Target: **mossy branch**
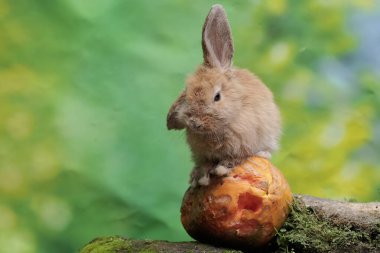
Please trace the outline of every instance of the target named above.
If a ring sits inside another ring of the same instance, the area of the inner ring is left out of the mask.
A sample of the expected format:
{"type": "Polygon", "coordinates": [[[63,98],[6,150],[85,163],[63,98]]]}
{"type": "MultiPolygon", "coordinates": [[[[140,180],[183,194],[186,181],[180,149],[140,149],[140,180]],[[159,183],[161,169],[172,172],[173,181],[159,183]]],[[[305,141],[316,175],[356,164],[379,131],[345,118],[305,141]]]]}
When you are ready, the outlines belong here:
{"type": "MultiPolygon", "coordinates": [[[[323,199],[302,195],[295,195],[290,214],[287,220],[276,236],[267,247],[259,250],[261,252],[311,252],[315,253],[324,252],[380,252],[380,203],[376,202],[370,203],[356,203],[344,201],[338,201],[323,199]]],[[[161,252],[170,253],[197,253],[203,252],[226,253],[238,253],[243,251],[220,248],[195,242],[178,242],[135,240],[130,240],[120,237],[107,237],[95,239],[82,249],[79,253],[138,253],[136,252],[147,253],[161,252]]],[[[251,249],[244,252],[253,252],[251,249]]]]}
{"type": "Polygon", "coordinates": [[[276,236],[276,243],[279,247],[278,252],[343,252],[380,252],[380,203],[355,203],[344,201],[336,201],[301,195],[295,195],[294,200],[290,214],[287,220],[276,236]]]}
{"type": "Polygon", "coordinates": [[[117,236],[111,237],[104,237],[95,239],[92,241],[81,250],[80,253],[207,253],[241,253],[241,251],[216,247],[196,242],[172,242],[152,240],[132,240],[124,238],[117,236]]]}

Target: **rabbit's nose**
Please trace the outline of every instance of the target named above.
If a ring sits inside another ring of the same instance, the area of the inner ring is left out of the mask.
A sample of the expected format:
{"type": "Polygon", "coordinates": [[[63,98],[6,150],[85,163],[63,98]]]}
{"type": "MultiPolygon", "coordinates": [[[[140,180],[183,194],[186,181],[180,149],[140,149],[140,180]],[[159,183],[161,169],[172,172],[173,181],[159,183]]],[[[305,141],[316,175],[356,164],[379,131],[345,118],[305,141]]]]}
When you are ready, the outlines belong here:
{"type": "Polygon", "coordinates": [[[189,124],[192,129],[200,129],[202,125],[200,121],[197,120],[192,118],[192,119],[189,120],[189,124]]]}

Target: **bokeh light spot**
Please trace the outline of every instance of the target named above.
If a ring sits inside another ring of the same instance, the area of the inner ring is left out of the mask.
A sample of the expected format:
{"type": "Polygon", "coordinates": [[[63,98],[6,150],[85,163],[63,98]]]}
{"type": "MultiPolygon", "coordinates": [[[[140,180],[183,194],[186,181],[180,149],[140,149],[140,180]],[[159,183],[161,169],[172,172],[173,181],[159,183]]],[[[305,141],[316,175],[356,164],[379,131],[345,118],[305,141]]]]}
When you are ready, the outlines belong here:
{"type": "Polygon", "coordinates": [[[33,121],[32,116],[30,113],[20,111],[13,114],[11,116],[7,121],[6,124],[6,128],[8,132],[13,138],[18,139],[23,139],[27,137],[31,134],[33,121]]]}
{"type": "Polygon", "coordinates": [[[0,235],[0,243],[1,247],[0,249],[0,253],[35,253],[36,251],[36,244],[35,240],[33,236],[29,231],[25,230],[19,231],[21,230],[13,230],[9,231],[4,231],[0,235]]]}
{"type": "Polygon", "coordinates": [[[2,230],[14,228],[16,226],[16,222],[17,218],[15,213],[9,207],[4,205],[0,205],[0,231],[2,230]]]}
{"type": "Polygon", "coordinates": [[[0,168],[0,189],[5,192],[15,194],[20,192],[23,190],[24,182],[24,177],[20,170],[17,168],[13,167],[10,167],[6,168],[0,168]]]}
{"type": "Polygon", "coordinates": [[[32,157],[32,169],[33,173],[31,174],[34,180],[47,180],[51,179],[55,177],[59,171],[59,161],[54,152],[54,149],[47,147],[42,146],[44,147],[36,147],[36,148],[32,157]]]}
{"type": "Polygon", "coordinates": [[[285,42],[279,42],[275,44],[274,44],[270,50],[269,55],[269,59],[272,64],[276,65],[280,65],[284,64],[290,59],[291,53],[291,49],[290,44],[289,44],[285,42]]]}
{"type": "Polygon", "coordinates": [[[272,14],[277,15],[281,15],[286,10],[287,6],[287,1],[285,0],[277,0],[275,1],[266,1],[266,6],[268,11],[272,14]]]}
{"type": "Polygon", "coordinates": [[[9,5],[7,1],[3,0],[1,1],[0,2],[0,17],[5,17],[9,12],[9,5]]]}
{"type": "Polygon", "coordinates": [[[321,145],[327,148],[329,148],[333,147],[337,145],[343,140],[346,130],[344,123],[346,122],[339,121],[335,121],[327,125],[326,126],[324,131],[322,132],[320,140],[321,145]]]}
{"type": "Polygon", "coordinates": [[[63,200],[59,198],[51,196],[40,196],[33,199],[32,204],[32,208],[36,213],[42,223],[49,229],[55,231],[60,231],[64,230],[72,219],[72,213],[68,204],[63,200]]]}

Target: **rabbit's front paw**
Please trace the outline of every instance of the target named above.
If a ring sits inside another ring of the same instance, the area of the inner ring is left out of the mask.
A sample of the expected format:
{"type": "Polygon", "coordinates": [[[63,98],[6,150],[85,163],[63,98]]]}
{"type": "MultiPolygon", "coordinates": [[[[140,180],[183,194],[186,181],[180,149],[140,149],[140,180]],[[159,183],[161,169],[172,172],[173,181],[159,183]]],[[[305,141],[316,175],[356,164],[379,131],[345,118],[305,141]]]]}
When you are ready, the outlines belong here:
{"type": "Polygon", "coordinates": [[[241,164],[242,160],[240,159],[234,159],[232,160],[226,160],[219,162],[217,166],[211,171],[212,173],[213,174],[219,176],[225,176],[229,174],[234,167],[240,164],[241,164]]]}
{"type": "Polygon", "coordinates": [[[198,184],[202,186],[206,186],[209,185],[210,181],[210,178],[209,174],[205,174],[198,180],[198,184]]]}
{"type": "Polygon", "coordinates": [[[212,167],[209,165],[200,165],[202,166],[198,166],[194,167],[192,172],[190,176],[190,183],[192,188],[194,188],[198,186],[205,186],[209,185],[210,181],[210,171],[212,167]]]}
{"type": "Polygon", "coordinates": [[[272,155],[271,154],[269,151],[260,151],[255,154],[255,155],[266,159],[270,159],[272,155]]]}
{"type": "Polygon", "coordinates": [[[231,168],[229,168],[223,165],[219,165],[213,170],[213,174],[214,174],[218,176],[224,176],[228,174],[231,170],[231,168]]]}

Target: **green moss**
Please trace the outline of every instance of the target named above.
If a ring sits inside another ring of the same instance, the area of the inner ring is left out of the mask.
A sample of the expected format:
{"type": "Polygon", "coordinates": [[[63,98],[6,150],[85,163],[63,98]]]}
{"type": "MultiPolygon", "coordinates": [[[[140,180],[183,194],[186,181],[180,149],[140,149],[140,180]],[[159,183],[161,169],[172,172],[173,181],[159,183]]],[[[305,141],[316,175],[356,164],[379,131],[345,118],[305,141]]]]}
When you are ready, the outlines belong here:
{"type": "Polygon", "coordinates": [[[365,252],[372,252],[380,249],[378,245],[380,245],[380,237],[378,233],[380,230],[380,223],[377,230],[370,234],[362,231],[357,231],[350,226],[340,227],[332,224],[317,217],[313,211],[308,209],[295,200],[292,206],[291,212],[284,226],[278,231],[277,238],[277,242],[280,252],[311,252],[315,253],[322,252],[332,252],[336,251],[343,252],[346,248],[350,253],[353,247],[365,252]]]}
{"type": "Polygon", "coordinates": [[[81,250],[80,253],[94,253],[115,252],[123,252],[127,253],[131,252],[132,253],[132,247],[131,243],[127,240],[120,237],[105,237],[103,238],[99,238],[92,241],[81,250]]]}
{"type": "Polygon", "coordinates": [[[139,253],[158,253],[158,251],[151,249],[142,249],[144,250],[140,250],[139,253]]]}
{"type": "Polygon", "coordinates": [[[85,246],[79,253],[148,253],[171,252],[184,252],[188,253],[203,252],[207,253],[209,252],[238,253],[242,253],[241,251],[231,250],[225,250],[211,246],[197,243],[189,242],[177,243],[173,242],[148,240],[131,240],[121,237],[116,236],[110,237],[98,238],[92,241],[85,246]]]}

